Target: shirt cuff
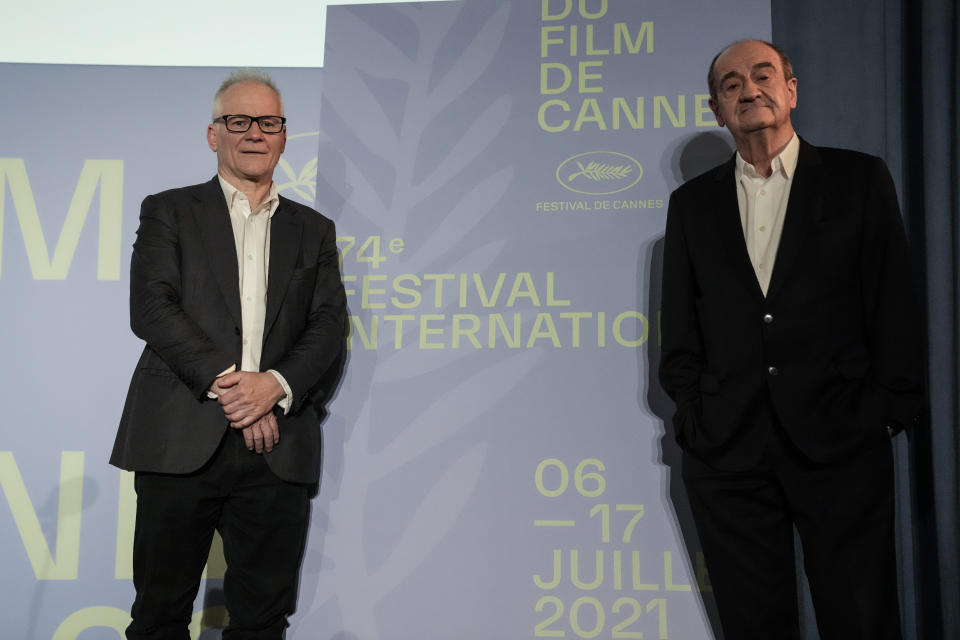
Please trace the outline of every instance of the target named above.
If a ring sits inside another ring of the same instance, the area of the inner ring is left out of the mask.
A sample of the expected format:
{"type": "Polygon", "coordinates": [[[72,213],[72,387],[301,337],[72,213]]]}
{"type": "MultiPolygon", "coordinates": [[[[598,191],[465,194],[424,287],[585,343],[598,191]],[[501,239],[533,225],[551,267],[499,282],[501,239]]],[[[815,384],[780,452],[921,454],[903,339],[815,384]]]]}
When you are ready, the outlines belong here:
{"type": "MultiPolygon", "coordinates": [[[[231,365],[230,367],[222,372],[216,376],[217,379],[223,376],[236,370],[236,365],[231,365]]],[[[207,397],[211,399],[215,399],[219,396],[211,390],[207,390],[207,397]]]]}
{"type": "Polygon", "coordinates": [[[291,389],[284,377],[277,370],[269,369],[269,373],[273,374],[283,389],[285,396],[278,401],[277,404],[282,410],[283,408],[284,415],[287,415],[290,409],[292,402],[293,394],[291,389]]]}

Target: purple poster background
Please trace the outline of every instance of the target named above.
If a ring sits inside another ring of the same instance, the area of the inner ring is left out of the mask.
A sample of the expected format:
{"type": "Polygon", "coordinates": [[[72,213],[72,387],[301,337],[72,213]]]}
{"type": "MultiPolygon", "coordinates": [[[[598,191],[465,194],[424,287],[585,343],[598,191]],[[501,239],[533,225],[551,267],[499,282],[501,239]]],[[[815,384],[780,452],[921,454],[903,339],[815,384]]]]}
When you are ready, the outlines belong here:
{"type": "MultiPolygon", "coordinates": [[[[656,383],[660,247],[669,193],[678,183],[728,156],[732,146],[706,109],[705,69],[715,51],[739,37],[769,35],[769,5],[760,1],[468,0],[327,8],[324,69],[269,69],[284,93],[290,142],[274,177],[284,195],[314,205],[337,222],[352,329],[349,365],[324,427],[324,468],[302,569],[299,604],[288,638],[343,640],[474,638],[711,638],[708,614],[697,590],[709,588],[674,475],[677,453],[666,426],[672,407],[656,383]]],[[[4,360],[0,528],[4,573],[0,622],[10,638],[96,639],[121,637],[132,598],[129,563],[133,497],[131,478],[106,464],[127,384],[141,345],[127,327],[127,272],[140,201],[147,193],[210,179],[216,167],[203,137],[213,92],[226,69],[1,64],[5,129],[0,150],[0,350],[4,360]]],[[[215,638],[223,621],[222,562],[215,550],[196,607],[192,637],[215,638]]]]}

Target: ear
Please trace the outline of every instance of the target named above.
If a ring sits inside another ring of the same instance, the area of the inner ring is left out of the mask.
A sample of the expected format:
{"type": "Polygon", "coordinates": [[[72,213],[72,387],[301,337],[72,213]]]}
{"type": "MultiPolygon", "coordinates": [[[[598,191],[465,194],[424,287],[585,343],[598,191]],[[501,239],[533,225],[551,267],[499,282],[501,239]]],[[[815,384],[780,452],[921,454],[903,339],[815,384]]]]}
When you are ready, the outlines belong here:
{"type": "Polygon", "coordinates": [[[798,80],[795,76],[786,82],[787,86],[788,94],[790,98],[790,108],[795,109],[798,103],[797,88],[798,84],[798,80]]]}
{"type": "Polygon", "coordinates": [[[719,111],[719,104],[712,98],[708,100],[708,105],[715,116],[716,119],[719,126],[724,127],[725,123],[719,111]]]}
{"type": "Polygon", "coordinates": [[[206,136],[208,145],[212,151],[216,152],[217,150],[216,131],[215,124],[211,123],[207,125],[206,136]]]}
{"type": "Polygon", "coordinates": [[[283,129],[279,135],[282,136],[280,148],[280,153],[282,154],[284,152],[287,139],[287,134],[286,127],[285,125],[283,129]]]}

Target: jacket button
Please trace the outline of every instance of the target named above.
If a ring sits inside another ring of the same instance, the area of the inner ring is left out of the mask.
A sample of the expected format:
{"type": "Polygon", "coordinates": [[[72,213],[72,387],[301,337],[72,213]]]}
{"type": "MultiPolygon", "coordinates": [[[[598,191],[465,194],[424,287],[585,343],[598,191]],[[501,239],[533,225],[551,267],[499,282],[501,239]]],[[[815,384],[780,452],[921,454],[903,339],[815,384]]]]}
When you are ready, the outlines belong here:
{"type": "Polygon", "coordinates": [[[776,366],[772,366],[768,367],[768,373],[772,376],[776,376],[780,373],[779,372],[776,366]]]}
{"type": "Polygon", "coordinates": [[[769,324],[773,322],[773,315],[772,315],[768,313],[764,315],[762,319],[765,324],[769,324]]]}

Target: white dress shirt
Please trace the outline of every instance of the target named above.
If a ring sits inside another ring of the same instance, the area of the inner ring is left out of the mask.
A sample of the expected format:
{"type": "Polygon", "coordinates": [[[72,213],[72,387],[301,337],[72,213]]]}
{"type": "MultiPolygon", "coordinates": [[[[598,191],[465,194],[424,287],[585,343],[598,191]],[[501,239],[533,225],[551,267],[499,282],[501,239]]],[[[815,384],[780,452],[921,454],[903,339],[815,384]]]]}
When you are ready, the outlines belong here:
{"type": "Polygon", "coordinates": [[[772,173],[766,178],[760,175],[752,164],[746,162],[738,151],[736,155],[736,176],[739,211],[748,254],[759,284],[766,297],[783,228],[786,209],[799,154],[799,138],[795,133],[784,149],[771,163],[772,173]]]}
{"type": "MultiPolygon", "coordinates": [[[[249,199],[221,176],[218,176],[225,197],[231,220],[237,255],[242,321],[242,357],[240,369],[259,373],[266,311],[267,279],[269,266],[270,222],[280,203],[276,184],[272,183],[268,196],[255,211],[251,211],[249,199]]],[[[271,369],[270,373],[274,375],[286,394],[277,404],[287,413],[292,399],[292,392],[287,382],[279,372],[271,369]]],[[[223,374],[233,371],[236,367],[232,367],[223,374]]]]}

